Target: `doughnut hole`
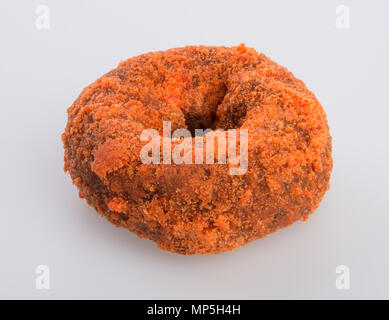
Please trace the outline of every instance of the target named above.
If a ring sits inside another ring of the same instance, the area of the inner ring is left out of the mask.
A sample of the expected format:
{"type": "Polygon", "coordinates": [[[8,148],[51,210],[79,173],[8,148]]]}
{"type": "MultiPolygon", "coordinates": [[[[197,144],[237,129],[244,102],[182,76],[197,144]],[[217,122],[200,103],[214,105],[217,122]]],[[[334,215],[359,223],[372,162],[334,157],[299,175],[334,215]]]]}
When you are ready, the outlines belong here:
{"type": "Polygon", "coordinates": [[[196,135],[195,134],[195,129],[213,129],[211,130],[217,129],[215,126],[217,122],[217,111],[218,107],[222,102],[227,92],[227,87],[222,83],[218,83],[214,86],[210,86],[205,94],[202,94],[196,90],[190,94],[189,104],[182,110],[184,115],[186,128],[191,132],[192,136],[196,135]]]}

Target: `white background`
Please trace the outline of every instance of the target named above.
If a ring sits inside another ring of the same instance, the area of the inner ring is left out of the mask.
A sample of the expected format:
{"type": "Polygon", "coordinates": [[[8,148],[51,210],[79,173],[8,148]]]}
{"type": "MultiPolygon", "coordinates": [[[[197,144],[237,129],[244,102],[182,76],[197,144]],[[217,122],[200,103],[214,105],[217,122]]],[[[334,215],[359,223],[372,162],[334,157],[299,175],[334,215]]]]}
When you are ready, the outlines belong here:
{"type": "Polygon", "coordinates": [[[1,169],[0,192],[0,298],[127,298],[131,299],[210,298],[230,299],[293,298],[389,298],[388,215],[388,92],[389,23],[387,17],[389,7],[387,1],[149,1],[23,1],[5,0],[0,3],[0,112],[1,169]],[[60,136],[67,122],[66,110],[77,97],[83,88],[127,58],[142,53],[187,45],[236,45],[243,42],[264,53],[290,70],[316,94],[326,110],[333,138],[334,169],[331,179],[331,188],[311,218],[229,253],[205,256],[183,256],[159,250],[153,242],[139,238],[126,230],[113,227],[78,198],[77,191],[63,171],[63,150],[60,136]],[[51,290],[36,290],[35,285],[35,267],[42,264],[49,266],[51,273],[51,290]],[[348,265],[351,275],[351,290],[339,290],[335,287],[336,265],[348,265]],[[50,30],[37,30],[35,9],[41,3],[50,8],[50,30]],[[336,7],[342,3],[350,7],[350,30],[336,29],[336,7]]]}

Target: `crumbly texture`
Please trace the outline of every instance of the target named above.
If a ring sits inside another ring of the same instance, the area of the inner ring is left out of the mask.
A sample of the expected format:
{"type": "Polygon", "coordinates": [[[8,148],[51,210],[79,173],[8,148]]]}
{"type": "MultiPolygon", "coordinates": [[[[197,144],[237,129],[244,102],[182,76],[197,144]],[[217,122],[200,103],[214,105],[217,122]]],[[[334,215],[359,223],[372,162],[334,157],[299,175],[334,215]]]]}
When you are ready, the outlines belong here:
{"type": "Polygon", "coordinates": [[[318,206],[329,185],[330,173],[332,169],[331,138],[324,110],[312,92],[289,71],[253,49],[241,45],[234,47],[191,46],[144,54],[127,60],[86,88],[68,110],[68,122],[63,136],[65,168],[78,188],[80,196],[112,223],[156,242],[160,248],[183,254],[214,253],[231,250],[300,220],[305,220],[318,206]],[[147,143],[139,141],[143,129],[156,128],[162,137],[163,120],[171,120],[173,130],[186,127],[192,132],[197,128],[247,129],[249,137],[248,148],[248,171],[243,175],[229,175],[230,164],[143,164],[140,159],[140,150],[147,143]]]}

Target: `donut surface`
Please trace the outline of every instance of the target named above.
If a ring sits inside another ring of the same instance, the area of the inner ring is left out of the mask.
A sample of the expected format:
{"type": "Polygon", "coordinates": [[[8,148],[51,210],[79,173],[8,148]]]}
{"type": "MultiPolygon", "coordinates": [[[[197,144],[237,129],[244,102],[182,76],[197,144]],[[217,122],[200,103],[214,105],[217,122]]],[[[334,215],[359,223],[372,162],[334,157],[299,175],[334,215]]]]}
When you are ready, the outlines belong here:
{"type": "Polygon", "coordinates": [[[289,71],[253,49],[240,45],[236,47],[192,46],[145,54],[129,59],[85,88],[68,110],[68,122],[63,136],[65,169],[79,190],[79,195],[114,225],[126,228],[142,237],[146,237],[156,242],[160,248],[183,254],[214,253],[231,250],[300,220],[305,220],[318,206],[328,188],[332,167],[331,138],[325,112],[313,93],[289,71]],[[192,132],[197,128],[248,129],[248,168],[246,174],[234,175],[229,174],[230,164],[143,164],[140,159],[140,152],[145,143],[140,140],[141,131],[152,127],[162,134],[163,120],[171,122],[172,130],[186,128],[192,132]]]}

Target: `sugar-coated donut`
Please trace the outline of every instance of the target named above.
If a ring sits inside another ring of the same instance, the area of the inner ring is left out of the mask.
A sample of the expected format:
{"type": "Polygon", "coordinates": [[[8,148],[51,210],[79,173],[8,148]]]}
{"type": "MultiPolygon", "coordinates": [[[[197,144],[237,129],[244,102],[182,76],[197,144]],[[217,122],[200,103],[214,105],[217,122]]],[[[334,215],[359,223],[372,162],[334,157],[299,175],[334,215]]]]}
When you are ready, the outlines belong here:
{"type": "Polygon", "coordinates": [[[332,167],[331,138],[325,112],[313,93],[289,71],[253,49],[241,45],[234,47],[191,46],[144,54],[129,59],[85,88],[68,110],[68,122],[63,136],[65,169],[79,190],[79,195],[114,225],[126,228],[142,237],[146,237],[156,242],[160,248],[183,254],[214,253],[231,250],[300,220],[305,220],[318,206],[328,188],[332,167]],[[172,131],[185,127],[192,133],[197,129],[245,129],[248,133],[248,162],[247,173],[234,175],[230,174],[232,163],[179,164],[175,163],[142,163],[140,155],[145,144],[140,138],[145,129],[154,129],[163,136],[163,121],[169,121],[172,131]]]}

